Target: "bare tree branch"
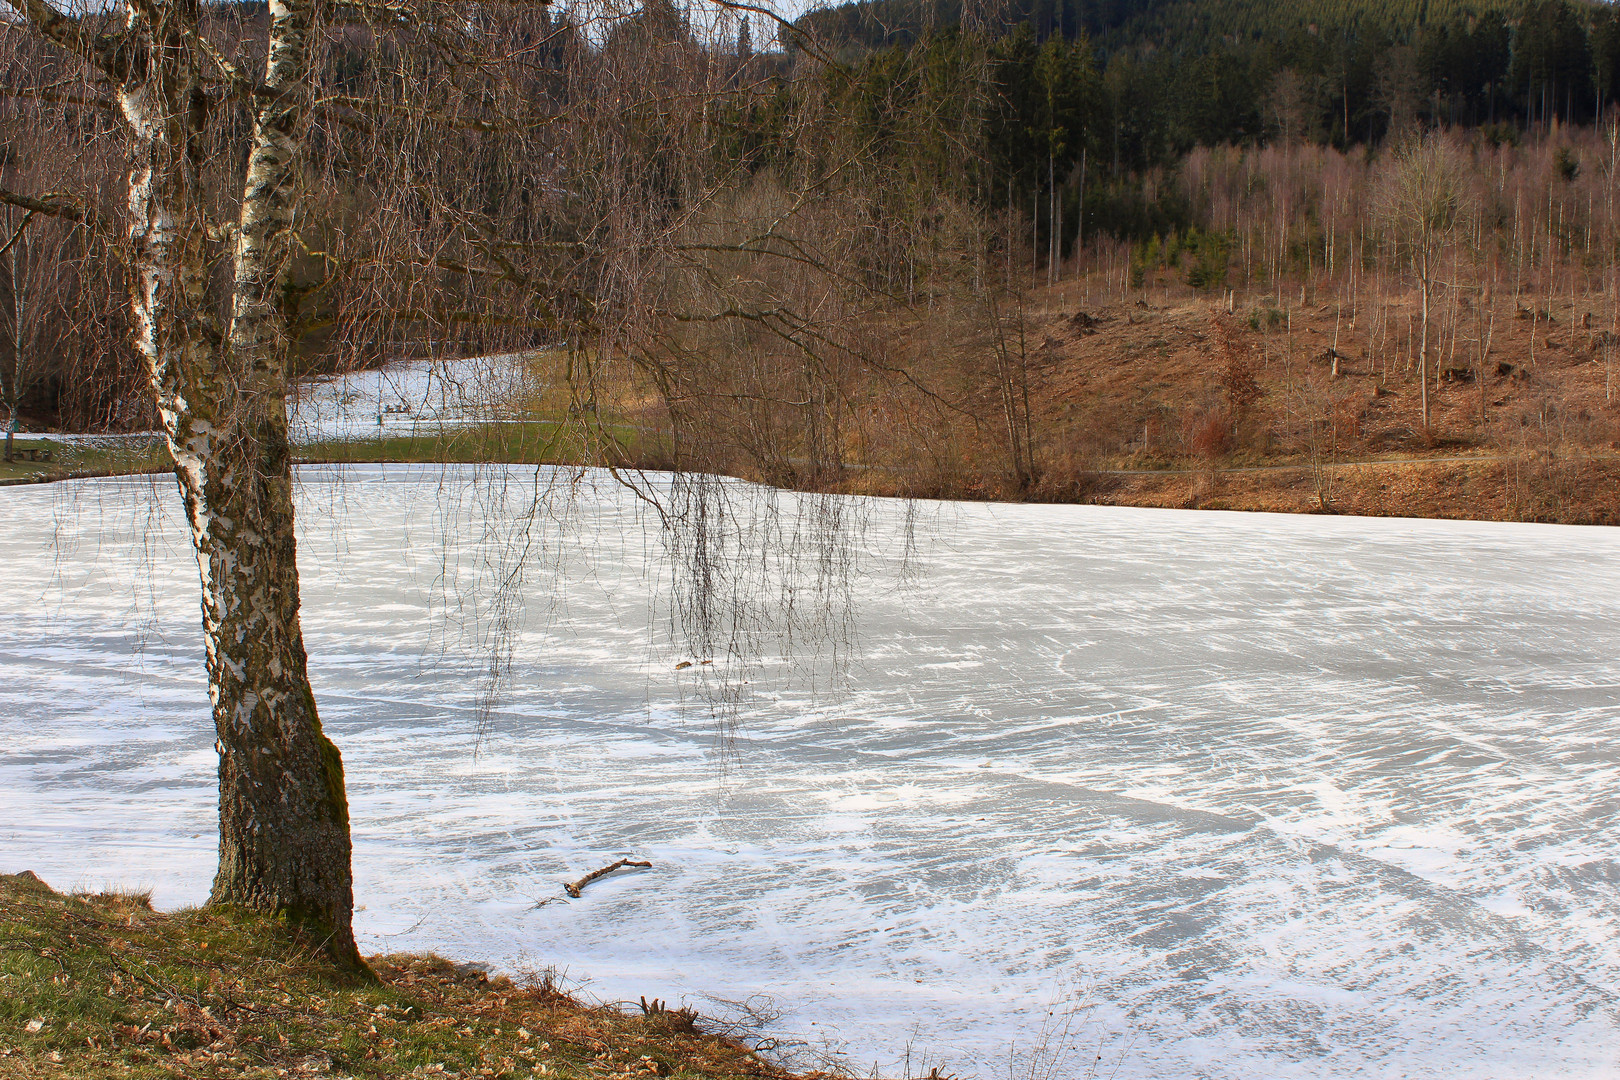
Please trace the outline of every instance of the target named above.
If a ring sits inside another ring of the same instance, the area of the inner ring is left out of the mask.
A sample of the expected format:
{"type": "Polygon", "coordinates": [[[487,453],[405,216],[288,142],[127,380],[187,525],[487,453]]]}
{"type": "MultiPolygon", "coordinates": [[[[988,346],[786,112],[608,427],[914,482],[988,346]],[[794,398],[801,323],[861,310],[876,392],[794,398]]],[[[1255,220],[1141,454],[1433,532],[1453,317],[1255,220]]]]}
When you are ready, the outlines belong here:
{"type": "Polygon", "coordinates": [[[819,48],[815,43],[809,40],[801,29],[793,22],[784,18],[769,8],[736,0],[715,0],[718,6],[730,10],[758,14],[776,23],[780,31],[791,34],[796,45],[846,79],[852,78],[845,66],[819,48]]]}
{"type": "MultiPolygon", "coordinates": [[[[132,40],[127,33],[94,33],[83,17],[66,15],[42,0],[21,0],[22,13],[42,36],[73,53],[110,78],[121,80],[129,71],[129,50],[132,40]]],[[[15,9],[16,0],[6,0],[15,9]]]]}
{"type": "Polygon", "coordinates": [[[71,196],[60,192],[48,192],[39,198],[0,188],[0,202],[26,210],[33,214],[40,214],[61,218],[83,224],[92,216],[78,201],[71,196]]]}
{"type": "Polygon", "coordinates": [[[0,89],[0,97],[23,98],[57,104],[107,111],[113,111],[117,108],[112,101],[102,98],[91,98],[78,95],[62,93],[48,88],[6,87],[0,89]]]}
{"type": "Polygon", "coordinates": [[[0,249],[0,256],[6,255],[21,238],[28,227],[40,211],[30,209],[25,214],[21,222],[10,238],[0,249]]]}
{"type": "Polygon", "coordinates": [[[201,33],[188,30],[184,35],[193,45],[215,68],[230,88],[231,92],[245,98],[264,90],[246,76],[233,64],[201,33]]]}

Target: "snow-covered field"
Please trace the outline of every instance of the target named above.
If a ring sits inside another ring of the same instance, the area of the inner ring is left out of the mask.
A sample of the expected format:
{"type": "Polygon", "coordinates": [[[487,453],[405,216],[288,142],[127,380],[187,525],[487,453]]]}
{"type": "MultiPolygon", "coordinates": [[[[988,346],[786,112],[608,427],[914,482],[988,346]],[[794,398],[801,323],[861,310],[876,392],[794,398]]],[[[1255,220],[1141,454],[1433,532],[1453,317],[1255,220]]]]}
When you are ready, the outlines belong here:
{"type": "MultiPolygon", "coordinates": [[[[1087,1075],[1127,1077],[1613,1077],[1620,1069],[1620,533],[1598,529],[1086,508],[835,501],[849,546],[823,561],[826,514],[794,516],[803,504],[727,483],[734,510],[777,535],[776,559],[720,562],[741,591],[712,608],[742,627],[735,652],[693,653],[667,598],[681,575],[643,501],[594,474],[537,517],[524,512],[563,475],[526,469],[363,468],[302,472],[305,626],[325,722],[346,755],[356,840],[357,924],[367,951],[439,950],[513,969],[556,965],[601,998],[683,997],[710,1014],[735,1015],[734,1001],[767,994],[783,1014],[769,1033],[865,1071],[943,1070],[982,1077],[1087,1075]],[[650,857],[654,869],[604,879],[568,903],[557,884],[624,854],[650,857]],[[479,731],[485,672],[510,641],[510,681],[479,731]]],[[[214,855],[211,737],[198,641],[195,572],[168,482],[139,477],[0,491],[7,531],[0,604],[0,870],[34,869],[54,885],[147,884],[170,906],[205,896],[214,855]]]]}

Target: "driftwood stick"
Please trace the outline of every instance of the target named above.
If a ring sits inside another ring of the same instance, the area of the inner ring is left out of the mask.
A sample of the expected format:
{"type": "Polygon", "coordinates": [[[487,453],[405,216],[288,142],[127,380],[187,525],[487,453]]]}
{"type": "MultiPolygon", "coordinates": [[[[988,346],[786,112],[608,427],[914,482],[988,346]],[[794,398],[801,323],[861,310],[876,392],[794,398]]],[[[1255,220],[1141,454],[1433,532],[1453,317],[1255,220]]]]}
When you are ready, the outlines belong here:
{"type": "Polygon", "coordinates": [[[652,865],[650,861],[636,861],[629,859],[621,859],[611,864],[591,872],[575,882],[569,883],[564,883],[564,889],[571,898],[580,898],[584,887],[599,878],[625,867],[648,868],[652,865]]]}

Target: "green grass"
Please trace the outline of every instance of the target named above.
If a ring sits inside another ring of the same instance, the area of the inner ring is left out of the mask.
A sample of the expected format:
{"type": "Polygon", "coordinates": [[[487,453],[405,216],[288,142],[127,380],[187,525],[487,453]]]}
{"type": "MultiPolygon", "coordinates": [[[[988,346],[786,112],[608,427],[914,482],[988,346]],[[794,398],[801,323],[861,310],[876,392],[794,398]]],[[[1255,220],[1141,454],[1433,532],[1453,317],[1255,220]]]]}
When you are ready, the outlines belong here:
{"type": "Polygon", "coordinates": [[[14,439],[15,460],[8,462],[0,460],[0,484],[30,483],[64,479],[74,476],[127,474],[167,470],[170,466],[167,454],[160,440],[114,448],[74,446],[42,440],[14,439]],[[27,460],[25,455],[30,451],[37,455],[48,452],[51,460],[27,460]]]}
{"type": "Polygon", "coordinates": [[[61,895],[27,874],[0,877],[0,1077],[280,1077],[317,1075],[374,1078],[417,1076],[624,1080],[647,1075],[683,1078],[787,1077],[737,1044],[699,1031],[690,1012],[633,1013],[579,1003],[543,977],[523,986],[433,956],[370,957],[375,980],[344,972],[326,960],[318,942],[275,920],[216,908],[155,913],[144,897],[114,894],[61,895]]]}
{"type": "Polygon", "coordinates": [[[628,464],[658,458],[667,440],[625,424],[603,424],[596,438],[587,441],[580,426],[545,420],[474,426],[411,435],[387,435],[377,438],[322,442],[298,447],[296,452],[300,461],[355,463],[374,461],[440,463],[448,462],[561,463],[602,460],[628,464]]]}

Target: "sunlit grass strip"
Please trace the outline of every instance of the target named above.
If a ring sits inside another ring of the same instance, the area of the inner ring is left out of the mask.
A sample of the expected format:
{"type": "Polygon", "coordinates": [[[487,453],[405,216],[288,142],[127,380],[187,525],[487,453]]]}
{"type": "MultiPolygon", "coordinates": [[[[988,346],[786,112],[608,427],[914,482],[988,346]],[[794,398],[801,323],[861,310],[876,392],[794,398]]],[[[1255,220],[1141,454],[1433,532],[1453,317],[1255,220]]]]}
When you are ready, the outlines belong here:
{"type": "Polygon", "coordinates": [[[351,463],[369,462],[563,464],[636,464],[667,452],[669,437],[627,424],[600,424],[589,432],[576,424],[558,421],[531,420],[462,427],[444,427],[407,434],[383,433],[374,438],[318,441],[296,448],[299,461],[351,463]]]}
{"type": "Polygon", "coordinates": [[[160,471],[170,467],[169,458],[159,439],[132,442],[119,446],[78,445],[48,440],[32,440],[19,438],[14,441],[15,460],[8,462],[0,461],[0,484],[27,483],[64,479],[79,476],[119,475],[160,471]]]}

